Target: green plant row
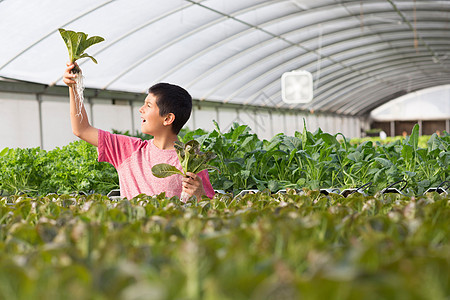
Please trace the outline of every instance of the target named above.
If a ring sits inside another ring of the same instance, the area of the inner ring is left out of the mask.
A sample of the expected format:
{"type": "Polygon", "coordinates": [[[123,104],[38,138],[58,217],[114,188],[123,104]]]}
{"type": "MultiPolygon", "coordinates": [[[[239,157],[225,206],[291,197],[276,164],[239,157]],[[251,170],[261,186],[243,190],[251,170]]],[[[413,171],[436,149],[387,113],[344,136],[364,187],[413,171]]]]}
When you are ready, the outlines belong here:
{"type": "MultiPolygon", "coordinates": [[[[386,143],[375,140],[363,140],[359,143],[350,141],[340,134],[333,135],[320,131],[308,132],[305,125],[303,132],[297,132],[292,136],[277,134],[270,140],[260,140],[247,125],[234,124],[228,132],[222,133],[216,122],[216,129],[210,132],[199,129],[194,131],[183,131],[179,138],[185,143],[195,138],[202,146],[202,151],[215,153],[218,157],[209,163],[220,171],[210,171],[211,181],[215,189],[236,194],[241,190],[252,189],[277,191],[281,189],[306,187],[311,189],[332,188],[344,189],[361,187],[365,184],[370,184],[365,193],[373,194],[401,180],[405,181],[407,185],[402,192],[408,195],[421,195],[430,187],[436,187],[443,182],[450,180],[450,136],[446,131],[440,136],[434,134],[425,139],[419,136],[419,129],[417,124],[409,136],[386,143]]],[[[38,148],[24,149],[4,149],[0,154],[0,190],[4,194],[33,193],[43,195],[50,193],[93,192],[107,194],[110,190],[118,187],[118,178],[115,170],[110,164],[97,162],[97,153],[95,148],[84,142],[79,141],[48,152],[38,148]]],[[[399,189],[404,186],[403,182],[395,187],[399,189]]]]}
{"type": "Polygon", "coordinates": [[[87,196],[49,195],[41,197],[11,196],[0,198],[0,299],[201,299],[341,299],[447,299],[450,294],[450,231],[450,199],[448,195],[432,193],[412,198],[397,194],[378,196],[364,196],[358,193],[345,198],[338,195],[327,196],[304,188],[302,196],[290,189],[286,194],[273,194],[266,192],[233,197],[229,195],[218,194],[211,200],[205,198],[198,202],[181,203],[176,199],[165,198],[163,194],[153,197],[141,195],[131,200],[113,201],[97,193],[87,196]]]}
{"type": "MultiPolygon", "coordinates": [[[[450,135],[445,132],[440,136],[434,134],[426,141],[426,148],[419,147],[419,126],[415,125],[410,136],[385,144],[368,140],[359,144],[351,143],[341,134],[332,135],[319,129],[315,133],[307,131],[305,126],[303,132],[295,132],[294,136],[288,136],[281,133],[268,140],[260,140],[256,134],[252,134],[248,125],[234,124],[228,132],[222,133],[216,123],[216,129],[209,133],[195,131],[186,133],[182,140],[197,139],[206,151],[213,151],[218,157],[210,164],[217,167],[221,172],[210,172],[214,188],[236,193],[244,189],[269,189],[273,192],[281,189],[306,187],[311,189],[330,188],[357,188],[370,183],[370,187],[366,191],[371,195],[401,180],[405,181],[407,185],[403,192],[409,195],[418,195],[424,193],[429,187],[436,187],[443,182],[450,179],[450,135]]],[[[403,184],[395,187],[402,189],[403,184]]]]}
{"type": "Polygon", "coordinates": [[[118,178],[117,173],[113,166],[107,163],[99,163],[97,160],[97,151],[95,147],[83,141],[76,141],[66,146],[49,151],[42,150],[38,147],[34,148],[14,149],[5,148],[0,153],[0,194],[18,194],[23,193],[44,195],[50,193],[55,193],[94,192],[107,194],[111,189],[118,188],[118,178]]]}
{"type": "MultiPolygon", "coordinates": [[[[352,144],[354,144],[358,145],[367,141],[378,144],[388,144],[390,143],[399,141],[400,142],[406,138],[402,136],[396,136],[392,137],[390,136],[383,139],[379,137],[373,137],[355,138],[351,138],[349,142],[352,144]]],[[[419,136],[418,145],[418,147],[423,148],[427,148],[428,146],[427,142],[428,142],[431,137],[431,135],[421,135],[423,136],[419,136]]]]}

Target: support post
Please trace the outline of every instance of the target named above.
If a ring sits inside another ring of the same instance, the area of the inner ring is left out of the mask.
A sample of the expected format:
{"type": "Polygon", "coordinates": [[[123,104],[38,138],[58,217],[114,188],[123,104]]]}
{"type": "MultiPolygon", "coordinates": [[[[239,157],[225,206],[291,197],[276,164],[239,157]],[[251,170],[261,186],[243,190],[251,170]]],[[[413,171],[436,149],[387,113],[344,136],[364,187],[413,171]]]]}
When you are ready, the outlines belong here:
{"type": "Polygon", "coordinates": [[[272,137],[274,136],[273,131],[273,120],[272,113],[270,110],[269,112],[270,128],[270,136],[272,137]]]}
{"type": "Polygon", "coordinates": [[[193,105],[192,108],[191,115],[193,127],[191,130],[195,130],[197,129],[196,120],[196,114],[197,106],[193,105]]]}
{"type": "Polygon", "coordinates": [[[133,101],[131,100],[127,101],[129,102],[130,109],[131,123],[131,134],[134,135],[136,131],[135,126],[134,116],[133,105],[133,101]]]}
{"type": "Polygon", "coordinates": [[[390,121],[390,136],[393,137],[395,136],[395,121],[390,121]]]}
{"type": "Polygon", "coordinates": [[[39,128],[39,134],[40,148],[43,149],[43,128],[42,109],[42,95],[40,94],[36,94],[36,99],[38,103],[38,110],[39,128]]]}
{"type": "Polygon", "coordinates": [[[94,127],[94,123],[93,106],[93,101],[91,97],[89,97],[85,98],[86,102],[89,104],[89,121],[92,127],[93,125],[94,127]]]}
{"type": "Polygon", "coordinates": [[[216,105],[215,109],[216,111],[216,119],[217,125],[218,123],[220,127],[220,120],[219,113],[219,109],[216,105]]]}

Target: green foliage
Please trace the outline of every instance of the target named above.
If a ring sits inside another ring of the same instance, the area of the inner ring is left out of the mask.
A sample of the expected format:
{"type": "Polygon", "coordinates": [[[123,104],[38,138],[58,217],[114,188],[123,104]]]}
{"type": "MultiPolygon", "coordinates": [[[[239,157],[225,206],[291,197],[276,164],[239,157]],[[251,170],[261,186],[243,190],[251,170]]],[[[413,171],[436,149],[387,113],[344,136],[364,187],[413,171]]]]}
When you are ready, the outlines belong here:
{"type": "Polygon", "coordinates": [[[185,174],[181,171],[176,168],[176,167],[169,164],[163,163],[159,164],[158,164],[152,167],[152,173],[155,177],[162,178],[166,178],[166,177],[178,174],[184,176],[185,174]]]}
{"type": "Polygon", "coordinates": [[[76,32],[59,28],[59,31],[68,49],[70,62],[74,63],[77,60],[83,58],[89,58],[95,63],[97,63],[96,59],[84,52],[86,49],[93,45],[104,41],[104,38],[99,36],[95,36],[87,38],[88,35],[82,32],[76,32]]]}
{"type": "Polygon", "coordinates": [[[216,129],[209,133],[195,136],[205,150],[214,152],[218,157],[210,163],[219,169],[221,173],[212,171],[210,177],[214,188],[235,193],[245,189],[256,189],[263,190],[267,188],[274,192],[279,189],[307,187],[311,189],[328,188],[355,188],[371,182],[372,184],[367,192],[373,194],[399,180],[407,180],[409,194],[422,194],[428,187],[435,187],[444,181],[450,179],[449,152],[450,136],[446,131],[440,136],[434,134],[423,143],[418,135],[418,126],[414,127],[411,136],[404,139],[398,139],[386,144],[366,140],[358,144],[351,143],[341,134],[332,135],[321,131],[309,132],[305,126],[302,132],[297,132],[292,136],[278,134],[270,140],[260,140],[256,135],[251,133],[247,125],[234,124],[227,133],[222,133],[216,122],[216,129]]]}
{"type": "MultiPolygon", "coordinates": [[[[433,134],[425,140],[418,135],[418,129],[416,125],[409,137],[396,139],[388,143],[382,143],[377,140],[362,140],[358,144],[348,140],[340,134],[331,135],[320,130],[311,133],[306,129],[291,136],[279,133],[269,140],[260,140],[247,125],[234,124],[227,132],[222,132],[216,123],[216,129],[208,133],[200,129],[182,132],[178,139],[186,146],[191,139],[197,141],[201,148],[194,151],[195,146],[189,151],[213,152],[217,157],[207,163],[216,169],[210,170],[210,177],[213,188],[236,194],[244,189],[269,189],[273,192],[287,188],[308,188],[312,189],[329,188],[356,188],[368,183],[372,183],[366,193],[373,194],[400,180],[407,180],[407,186],[404,192],[409,195],[422,195],[429,187],[436,187],[442,182],[450,179],[450,136],[446,131],[441,135],[433,134]]],[[[3,149],[0,153],[0,189],[9,194],[26,193],[70,192],[95,190],[100,193],[106,193],[119,185],[116,172],[111,165],[97,163],[97,154],[94,147],[81,143],[71,145],[48,153],[39,149],[3,149]]],[[[166,166],[164,171],[169,175],[179,171],[166,166]]],[[[130,135],[129,131],[121,133],[130,135]]]]}
{"type": "MultiPolygon", "coordinates": [[[[397,136],[391,137],[389,136],[384,139],[382,139],[379,137],[374,137],[354,138],[350,139],[349,143],[354,144],[360,144],[364,142],[369,141],[378,144],[388,144],[397,141],[401,141],[405,139],[405,137],[401,136],[397,136]]],[[[419,136],[419,140],[418,145],[421,148],[427,148],[427,144],[428,140],[432,137],[429,135],[421,135],[423,136],[419,136]]]]}
{"type": "Polygon", "coordinates": [[[0,190],[7,194],[18,194],[22,193],[33,194],[88,192],[107,193],[112,189],[118,187],[118,180],[117,173],[113,166],[107,163],[99,163],[97,160],[97,152],[95,147],[83,141],[77,141],[61,148],[56,148],[50,151],[46,151],[39,148],[11,149],[6,148],[0,154],[0,190]]]}
{"type": "Polygon", "coordinates": [[[230,193],[183,204],[160,195],[152,197],[142,195],[130,200],[112,201],[105,196],[94,194],[87,196],[49,195],[41,197],[11,196],[0,198],[0,299],[231,299],[235,300],[246,299],[446,299],[450,293],[449,277],[450,261],[450,199],[448,195],[432,193],[416,197],[407,197],[402,195],[366,196],[357,193],[345,198],[339,195],[325,196],[317,191],[305,189],[299,193],[291,189],[284,194],[272,194],[268,191],[233,197],[230,193]]]}
{"type": "Polygon", "coordinates": [[[409,137],[384,144],[370,141],[354,144],[339,135],[303,130],[290,137],[280,133],[269,140],[261,140],[244,125],[234,124],[228,132],[222,132],[216,123],[216,129],[208,133],[199,130],[185,133],[177,147],[184,150],[184,158],[194,156],[200,150],[214,152],[218,158],[209,162],[221,170],[210,173],[213,187],[230,192],[184,203],[161,195],[151,196],[141,195],[129,200],[113,201],[97,193],[84,196],[46,194],[50,192],[96,191],[106,192],[117,185],[117,173],[111,165],[97,162],[96,148],[81,141],[50,151],[38,149],[3,149],[0,153],[0,187],[6,194],[37,193],[44,196],[15,195],[0,197],[0,299],[314,299],[447,299],[449,294],[450,244],[450,199],[447,193],[423,193],[424,189],[449,179],[450,137],[448,133],[430,136],[423,148],[416,126],[409,137]],[[354,187],[372,181],[370,196],[354,193],[346,197],[333,193],[324,196],[317,188],[328,187],[354,187]],[[402,194],[379,194],[380,189],[400,180],[406,180],[411,190],[402,194]],[[257,187],[261,192],[236,196],[231,192],[257,187]],[[285,187],[286,193],[271,193],[285,187]]]}
{"type": "Polygon", "coordinates": [[[159,178],[164,178],[175,174],[179,174],[185,176],[187,172],[195,173],[196,174],[202,171],[207,169],[211,169],[212,167],[208,165],[208,162],[215,158],[215,154],[211,152],[204,153],[200,151],[200,145],[198,141],[194,140],[191,140],[185,143],[178,141],[176,141],[174,146],[181,164],[183,171],[178,170],[176,167],[165,163],[157,164],[152,167],[152,171],[153,175],[159,178]]]}

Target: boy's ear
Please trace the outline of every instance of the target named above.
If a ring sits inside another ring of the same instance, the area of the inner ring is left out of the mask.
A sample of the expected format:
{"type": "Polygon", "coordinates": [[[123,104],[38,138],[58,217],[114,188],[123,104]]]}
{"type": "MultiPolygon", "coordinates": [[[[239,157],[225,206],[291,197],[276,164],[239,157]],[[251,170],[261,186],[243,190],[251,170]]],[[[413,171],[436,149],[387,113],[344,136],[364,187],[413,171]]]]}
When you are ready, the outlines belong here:
{"type": "Polygon", "coordinates": [[[164,123],[162,123],[166,126],[170,125],[174,122],[175,118],[175,115],[172,113],[168,113],[170,114],[167,114],[164,120],[164,123]]]}

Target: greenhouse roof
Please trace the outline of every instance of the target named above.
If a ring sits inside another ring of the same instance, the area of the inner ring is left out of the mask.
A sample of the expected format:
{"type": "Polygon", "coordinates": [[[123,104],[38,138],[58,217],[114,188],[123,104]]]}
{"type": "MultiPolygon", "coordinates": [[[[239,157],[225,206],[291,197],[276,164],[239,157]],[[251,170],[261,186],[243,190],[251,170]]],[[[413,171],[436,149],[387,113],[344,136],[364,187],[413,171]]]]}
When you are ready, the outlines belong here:
{"type": "Polygon", "coordinates": [[[391,100],[407,93],[450,83],[449,59],[450,51],[450,1],[416,0],[366,0],[362,1],[308,0],[238,0],[207,0],[201,1],[179,0],[156,1],[142,0],[107,0],[51,1],[0,0],[0,29],[2,40],[0,51],[0,77],[49,85],[62,85],[61,77],[68,59],[67,51],[57,28],[79,31],[104,37],[106,41],[93,46],[87,52],[98,60],[98,66],[88,59],[80,61],[87,87],[95,89],[140,93],[156,82],[171,82],[185,87],[195,99],[228,103],[309,110],[359,116],[368,114],[371,110],[391,100]],[[305,104],[288,104],[281,101],[281,74],[293,70],[306,70],[312,73],[314,80],[314,100],[305,104]]]}

